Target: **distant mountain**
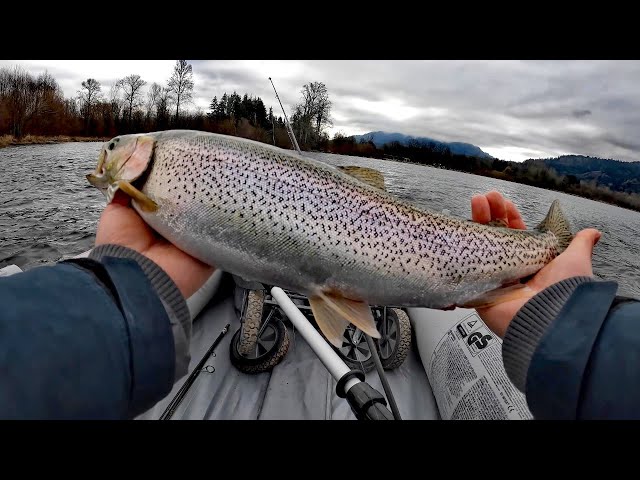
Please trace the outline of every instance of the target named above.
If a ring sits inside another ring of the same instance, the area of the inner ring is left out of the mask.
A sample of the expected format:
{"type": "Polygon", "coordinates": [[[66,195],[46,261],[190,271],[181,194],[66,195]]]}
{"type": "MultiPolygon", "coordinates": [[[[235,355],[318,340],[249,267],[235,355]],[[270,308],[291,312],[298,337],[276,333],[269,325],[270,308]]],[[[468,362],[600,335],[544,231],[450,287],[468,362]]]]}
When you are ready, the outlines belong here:
{"type": "Polygon", "coordinates": [[[578,155],[566,155],[555,158],[545,159],[526,159],[525,164],[543,163],[547,166],[554,169],[558,174],[575,176],[579,180],[595,180],[599,186],[607,186],[611,189],[626,192],[640,193],[640,162],[629,162],[578,155]]]}
{"type": "Polygon", "coordinates": [[[470,156],[482,158],[494,158],[476,146],[471,144],[458,142],[443,142],[425,137],[415,137],[406,135],[399,133],[391,133],[380,131],[366,133],[362,135],[353,135],[354,139],[358,142],[363,141],[372,141],[377,148],[379,148],[386,144],[391,143],[396,141],[405,146],[413,142],[426,145],[430,144],[442,148],[447,147],[453,154],[470,156]]]}

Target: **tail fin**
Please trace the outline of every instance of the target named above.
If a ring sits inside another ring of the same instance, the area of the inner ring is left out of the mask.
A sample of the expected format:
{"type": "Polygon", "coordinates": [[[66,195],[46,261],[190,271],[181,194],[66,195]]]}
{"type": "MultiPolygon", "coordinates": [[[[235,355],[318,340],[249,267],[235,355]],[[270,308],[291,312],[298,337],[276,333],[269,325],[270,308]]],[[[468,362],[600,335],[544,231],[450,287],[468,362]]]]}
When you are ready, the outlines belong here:
{"type": "Polygon", "coordinates": [[[554,233],[558,239],[560,252],[564,251],[569,244],[573,240],[573,235],[568,221],[564,215],[560,207],[559,201],[555,200],[552,204],[545,218],[536,228],[543,231],[550,231],[554,233]]]}

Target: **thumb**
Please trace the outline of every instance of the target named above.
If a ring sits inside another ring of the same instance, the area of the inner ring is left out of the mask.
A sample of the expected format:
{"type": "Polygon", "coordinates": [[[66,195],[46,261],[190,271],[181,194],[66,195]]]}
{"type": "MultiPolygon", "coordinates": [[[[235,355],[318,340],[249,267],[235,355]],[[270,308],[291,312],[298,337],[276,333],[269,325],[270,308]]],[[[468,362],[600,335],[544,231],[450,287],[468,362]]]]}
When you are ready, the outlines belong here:
{"type": "Polygon", "coordinates": [[[588,259],[590,265],[594,247],[601,237],[601,233],[595,229],[591,228],[589,229],[585,229],[577,233],[572,241],[565,251],[565,253],[572,257],[578,256],[588,259]]]}

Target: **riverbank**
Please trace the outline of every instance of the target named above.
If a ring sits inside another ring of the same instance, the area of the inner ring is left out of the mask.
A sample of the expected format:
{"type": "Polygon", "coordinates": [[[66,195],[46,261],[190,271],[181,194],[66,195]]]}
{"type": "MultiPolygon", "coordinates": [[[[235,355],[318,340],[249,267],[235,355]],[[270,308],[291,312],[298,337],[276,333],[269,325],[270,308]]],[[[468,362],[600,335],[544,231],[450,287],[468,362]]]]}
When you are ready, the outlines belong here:
{"type": "Polygon", "coordinates": [[[111,138],[105,137],[95,137],[73,136],[45,136],[27,135],[17,140],[13,135],[2,135],[0,138],[0,148],[11,146],[41,144],[50,144],[72,142],[102,142],[107,141],[111,138]]]}
{"type": "MultiPolygon", "coordinates": [[[[448,170],[507,181],[563,193],[596,201],[633,211],[640,212],[640,195],[613,190],[605,186],[591,185],[582,182],[574,183],[567,182],[565,177],[553,172],[542,177],[542,181],[536,180],[535,175],[530,175],[528,171],[519,169],[520,165],[509,167],[503,171],[494,170],[487,166],[477,168],[452,168],[457,163],[444,161],[428,163],[416,161],[408,157],[401,157],[389,155],[364,157],[354,153],[355,157],[383,160],[448,170]]],[[[347,152],[340,155],[350,156],[347,152]]]]}

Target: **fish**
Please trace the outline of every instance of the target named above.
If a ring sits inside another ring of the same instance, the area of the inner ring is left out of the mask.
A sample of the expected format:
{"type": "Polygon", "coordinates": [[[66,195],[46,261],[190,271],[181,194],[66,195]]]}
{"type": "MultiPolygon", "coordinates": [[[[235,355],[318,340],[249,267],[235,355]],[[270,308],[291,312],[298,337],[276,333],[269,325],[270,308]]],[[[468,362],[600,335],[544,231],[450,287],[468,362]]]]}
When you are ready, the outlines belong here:
{"type": "Polygon", "coordinates": [[[379,177],[373,185],[341,169],[288,150],[238,137],[190,130],[171,130],[118,136],[103,144],[95,171],[86,178],[104,193],[108,204],[119,189],[132,198],[131,205],[154,230],[183,251],[205,263],[249,281],[284,288],[307,296],[316,322],[327,340],[339,347],[345,329],[350,323],[373,337],[380,338],[369,306],[426,307],[434,309],[469,308],[491,305],[526,295],[521,280],[536,273],[564,250],[574,235],[556,199],[542,222],[533,230],[514,230],[501,225],[486,225],[423,208],[398,198],[380,188],[379,177]]]}

